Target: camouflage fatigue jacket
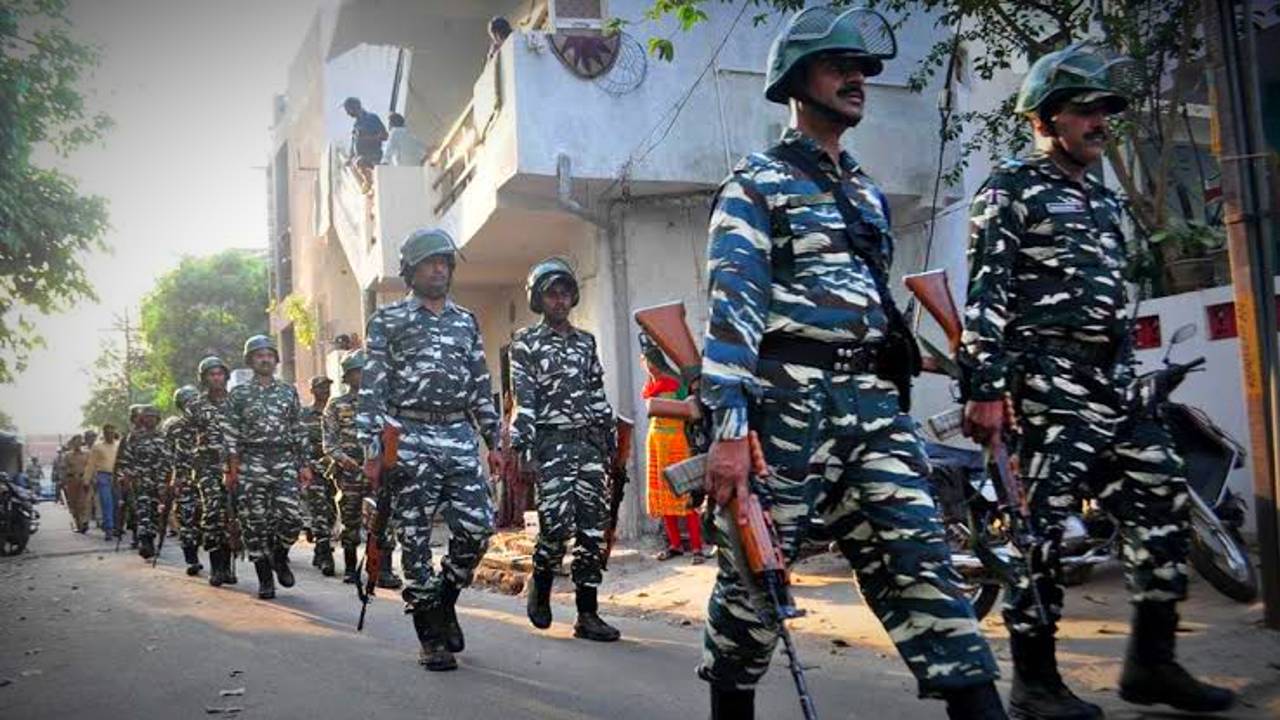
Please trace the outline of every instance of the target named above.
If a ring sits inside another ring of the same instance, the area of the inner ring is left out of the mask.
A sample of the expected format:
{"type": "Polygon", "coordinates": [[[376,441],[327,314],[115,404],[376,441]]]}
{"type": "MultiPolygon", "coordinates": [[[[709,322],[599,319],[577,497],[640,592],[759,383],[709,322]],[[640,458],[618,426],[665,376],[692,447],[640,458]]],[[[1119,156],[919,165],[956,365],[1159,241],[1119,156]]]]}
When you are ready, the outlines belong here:
{"type": "Polygon", "coordinates": [[[224,417],[228,407],[228,398],[224,397],[221,401],[214,401],[206,392],[193,401],[187,411],[195,438],[194,448],[196,465],[200,467],[222,467],[227,453],[224,430],[224,417]]]}
{"type": "Polygon", "coordinates": [[[127,443],[122,442],[116,461],[115,470],[117,477],[133,482],[144,480],[162,480],[166,478],[171,467],[171,458],[166,437],[157,430],[145,430],[139,429],[130,432],[127,443]]]}
{"type": "Polygon", "coordinates": [[[196,434],[194,426],[190,418],[184,413],[166,419],[161,427],[161,434],[165,437],[170,455],[170,459],[177,481],[189,480],[194,469],[196,434]]]}
{"type": "Polygon", "coordinates": [[[604,392],[603,371],[597,354],[595,337],[583,330],[573,327],[567,335],[561,335],[544,322],[521,330],[513,338],[510,351],[511,382],[516,403],[511,423],[511,441],[513,447],[520,449],[532,446],[540,429],[599,428],[612,449],[615,429],[614,413],[604,392]]]}
{"type": "Polygon", "coordinates": [[[297,391],[293,386],[274,378],[266,385],[260,384],[256,378],[236,387],[229,393],[226,412],[223,417],[223,429],[228,455],[238,455],[245,448],[266,448],[292,453],[300,468],[309,456],[307,434],[301,423],[301,405],[297,391]]]}
{"type": "Polygon", "coordinates": [[[377,438],[388,417],[392,417],[396,409],[445,414],[466,411],[489,448],[496,448],[498,421],[480,330],[473,314],[449,300],[440,315],[433,314],[415,295],[379,308],[369,320],[366,335],[366,356],[356,425],[363,446],[377,438]]]}
{"type": "Polygon", "coordinates": [[[314,473],[318,476],[323,473],[326,465],[323,447],[323,438],[322,421],[323,409],[318,409],[313,406],[306,406],[301,409],[300,421],[307,435],[308,458],[314,473]]]}
{"type": "MultiPolygon", "coordinates": [[[[760,344],[766,332],[836,343],[875,343],[883,340],[889,322],[871,271],[858,254],[848,249],[845,224],[832,194],[821,192],[817,184],[789,164],[764,153],[755,153],[742,159],[722,186],[711,217],[708,251],[710,310],[703,355],[701,398],[713,412],[715,437],[737,439],[747,434],[747,404],[760,390],[756,372],[760,344]]],[[[814,140],[790,128],[780,141],[812,156],[833,181],[838,180],[871,229],[879,234],[884,268],[891,264],[893,251],[888,204],[882,193],[847,152],[842,151],[838,170],[814,140]]]]}
{"type": "Polygon", "coordinates": [[[1122,340],[1126,324],[1126,292],[1122,276],[1128,258],[1120,223],[1123,209],[1121,198],[1089,177],[1082,186],[1069,178],[1046,154],[1037,154],[1025,159],[1006,161],[996,169],[976,195],[971,206],[970,277],[959,360],[966,371],[967,398],[978,400],[997,400],[1008,388],[1010,349],[1035,347],[1038,339],[1051,336],[1105,346],[1122,340]]]}
{"type": "Polygon", "coordinates": [[[350,459],[363,464],[363,450],[357,433],[356,422],[359,398],[357,392],[349,392],[331,399],[324,410],[322,429],[323,452],[337,468],[342,460],[350,459]]]}

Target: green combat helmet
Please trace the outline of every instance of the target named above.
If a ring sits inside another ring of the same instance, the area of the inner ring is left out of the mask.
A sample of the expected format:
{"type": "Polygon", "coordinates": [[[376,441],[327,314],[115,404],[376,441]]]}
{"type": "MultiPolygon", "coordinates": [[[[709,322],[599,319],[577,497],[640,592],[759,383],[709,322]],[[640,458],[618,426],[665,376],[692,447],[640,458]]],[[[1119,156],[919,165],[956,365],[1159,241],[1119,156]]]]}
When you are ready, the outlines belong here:
{"type": "Polygon", "coordinates": [[[1081,41],[1061,50],[1049,53],[1037,60],[1031,67],[1021,86],[1014,110],[1020,114],[1038,113],[1043,118],[1052,101],[1069,97],[1073,103],[1083,105],[1103,101],[1108,114],[1122,113],[1129,105],[1128,88],[1132,86],[1134,64],[1129,58],[1115,55],[1087,41],[1081,41]]]}
{"type": "Polygon", "coordinates": [[[226,374],[230,375],[230,369],[223,360],[216,356],[207,356],[201,360],[198,366],[198,380],[202,383],[205,381],[207,372],[215,368],[221,368],[226,374]]]}
{"type": "Polygon", "coordinates": [[[200,394],[197,388],[191,385],[185,385],[175,390],[173,397],[174,406],[179,410],[185,410],[186,406],[200,394]]]}
{"type": "Polygon", "coordinates": [[[448,255],[452,259],[457,252],[457,248],[451,236],[445,231],[441,229],[424,229],[413,231],[402,243],[400,250],[400,275],[407,280],[413,268],[421,262],[430,257],[438,255],[448,255]]]}
{"type": "Polygon", "coordinates": [[[361,370],[365,367],[366,361],[366,352],[360,348],[349,352],[341,359],[341,369],[344,374],[353,370],[361,370]]]}
{"type": "Polygon", "coordinates": [[[526,285],[529,307],[532,312],[540,314],[543,312],[541,296],[553,282],[559,279],[565,279],[571,284],[573,296],[571,305],[576,307],[580,299],[579,288],[575,273],[566,259],[559,257],[551,257],[536,264],[530,271],[526,285]]]}
{"type": "Polygon", "coordinates": [[[139,417],[154,417],[158,418],[161,417],[161,412],[157,407],[151,404],[144,404],[139,407],[138,412],[139,417]]]}
{"type": "Polygon", "coordinates": [[[279,361],[279,352],[273,338],[267,335],[256,335],[251,337],[245,342],[243,352],[243,360],[248,363],[252,354],[258,350],[265,349],[271,349],[279,361]]]}
{"type": "Polygon", "coordinates": [[[798,11],[774,40],[769,52],[766,76],[765,97],[772,102],[786,104],[791,94],[790,86],[794,72],[808,58],[825,53],[853,54],[865,57],[864,75],[870,77],[880,74],[883,69],[883,61],[893,59],[897,51],[896,40],[889,24],[879,13],[865,8],[838,9],[827,6],[815,6],[798,11]]]}

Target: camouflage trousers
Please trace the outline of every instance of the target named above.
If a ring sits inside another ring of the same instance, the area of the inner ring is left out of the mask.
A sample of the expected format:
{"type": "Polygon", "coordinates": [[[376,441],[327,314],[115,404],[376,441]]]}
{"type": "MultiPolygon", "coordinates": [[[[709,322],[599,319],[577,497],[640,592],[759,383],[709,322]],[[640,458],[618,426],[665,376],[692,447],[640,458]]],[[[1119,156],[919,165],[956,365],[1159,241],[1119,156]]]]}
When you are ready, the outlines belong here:
{"type": "Polygon", "coordinates": [[[606,487],[604,457],[602,449],[594,444],[580,440],[557,441],[538,441],[535,456],[537,468],[536,497],[539,531],[533,558],[535,571],[552,572],[560,568],[570,538],[576,540],[570,574],[575,585],[597,587],[602,583],[603,537],[609,521],[606,487]]]}
{"type": "Polygon", "coordinates": [[[229,510],[229,498],[224,484],[222,467],[220,462],[209,460],[202,460],[197,462],[195,469],[195,478],[200,500],[200,529],[205,549],[211,551],[227,546],[229,542],[227,526],[229,510]]]}
{"type": "Polygon", "coordinates": [[[158,527],[164,520],[159,516],[163,508],[165,489],[164,477],[156,473],[147,476],[136,478],[133,483],[132,493],[134,500],[137,533],[140,538],[153,538],[157,537],[157,531],[164,532],[165,528],[158,527]]]}
{"type": "MultiPolygon", "coordinates": [[[[1183,465],[1169,433],[1154,417],[1129,417],[1116,384],[1094,368],[1081,368],[1077,362],[1055,357],[1023,355],[1019,360],[1013,389],[1022,435],[1020,461],[1033,527],[1042,542],[1031,558],[1031,571],[1053,632],[1061,615],[1064,596],[1060,552],[1066,518],[1080,511],[1084,498],[1093,497],[1119,524],[1127,584],[1132,602],[1180,600],[1186,596],[1189,508],[1183,465]]],[[[1019,582],[1005,594],[1004,617],[1010,632],[1030,634],[1041,632],[1029,583],[1019,582]]]]}
{"type": "Polygon", "coordinates": [[[184,546],[199,547],[201,538],[201,506],[198,485],[192,475],[175,481],[176,487],[176,495],[174,512],[177,518],[179,543],[184,546]]]}
{"type": "Polygon", "coordinates": [[[295,455],[288,450],[246,448],[241,455],[239,483],[237,489],[237,507],[247,558],[252,562],[269,555],[276,548],[289,549],[296,541],[302,527],[299,505],[298,465],[295,455]]]}
{"type": "Polygon", "coordinates": [[[303,505],[307,508],[308,526],[315,541],[331,540],[337,517],[337,510],[335,502],[336,493],[333,482],[328,473],[323,473],[313,466],[313,484],[302,492],[303,505]]]}
{"type": "Polygon", "coordinates": [[[494,514],[486,480],[480,467],[478,438],[469,424],[433,425],[406,421],[398,452],[398,481],[393,488],[393,512],[396,535],[402,549],[402,566],[407,582],[402,592],[407,612],[430,607],[440,595],[442,582],[447,581],[460,588],[470,584],[474,571],[486,549],[494,527],[494,514]],[[430,545],[433,524],[437,513],[442,513],[450,532],[450,541],[438,575],[434,570],[430,545]]]}
{"type": "MultiPolygon", "coordinates": [[[[916,679],[921,697],[939,697],[944,690],[981,684],[998,676],[995,659],[961,591],[927,481],[927,460],[913,420],[898,410],[898,395],[892,384],[871,375],[838,375],[762,360],[757,370],[764,384],[763,396],[751,413],[751,426],[759,432],[773,476],[753,484],[777,528],[788,562],[794,561],[810,518],[819,517],[854,571],[865,602],[876,615],[916,679]]],[[[700,678],[717,685],[750,688],[765,674],[779,639],[760,591],[753,590],[740,575],[729,533],[730,513],[722,510],[706,514],[705,527],[719,548],[717,580],[708,604],[700,678]]]]}
{"type": "MultiPolygon", "coordinates": [[[[340,542],[345,547],[357,547],[362,543],[363,509],[365,498],[372,498],[371,490],[363,472],[357,471],[353,472],[336,468],[332,474],[333,481],[340,488],[339,511],[342,523],[340,542]]],[[[388,526],[380,546],[387,554],[394,548],[391,536],[391,530],[388,526]]]]}

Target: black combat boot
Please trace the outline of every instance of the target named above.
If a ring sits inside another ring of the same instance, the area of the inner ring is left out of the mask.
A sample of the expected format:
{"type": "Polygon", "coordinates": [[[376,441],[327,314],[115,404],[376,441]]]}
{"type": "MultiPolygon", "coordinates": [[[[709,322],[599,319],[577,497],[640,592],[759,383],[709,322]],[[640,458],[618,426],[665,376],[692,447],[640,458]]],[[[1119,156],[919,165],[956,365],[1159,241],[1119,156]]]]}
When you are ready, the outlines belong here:
{"type": "Polygon", "coordinates": [[[550,597],[553,579],[552,573],[535,570],[526,588],[527,598],[527,616],[535,628],[542,629],[548,629],[552,622],[552,612],[550,604],[550,597]]]}
{"type": "Polygon", "coordinates": [[[440,601],[443,613],[444,623],[442,630],[446,647],[450,652],[459,653],[465,649],[465,639],[456,614],[456,603],[461,591],[452,581],[445,579],[441,587],[441,596],[440,601]]]}
{"type": "Polygon", "coordinates": [[[1143,705],[1164,704],[1187,712],[1219,712],[1228,710],[1235,704],[1236,696],[1231,690],[1203,683],[1192,676],[1175,660],[1176,632],[1178,617],[1174,602],[1149,602],[1135,603],[1131,636],[1120,681],[1119,696],[1127,702],[1143,705]]]}
{"type": "Polygon", "coordinates": [[[289,548],[285,546],[276,546],[273,553],[271,563],[275,571],[277,580],[282,587],[289,588],[295,584],[295,578],[290,568],[288,554],[289,548]]]}
{"type": "Polygon", "coordinates": [[[235,585],[239,582],[236,573],[237,556],[229,548],[224,546],[223,550],[224,554],[223,568],[224,570],[224,583],[230,585],[235,585]]]}
{"type": "Polygon", "coordinates": [[[576,592],[577,619],[574,626],[574,637],[600,642],[612,642],[620,639],[620,631],[608,624],[599,617],[598,611],[597,588],[578,584],[576,592]]]}
{"type": "Polygon", "coordinates": [[[344,570],[343,583],[353,584],[358,582],[358,572],[357,549],[354,545],[343,544],[344,570]]]}
{"type": "Polygon", "coordinates": [[[1014,675],[1009,703],[1009,714],[1020,720],[1100,720],[1103,716],[1102,708],[1078,698],[1065,685],[1059,673],[1056,662],[1055,638],[1051,633],[1045,632],[1038,635],[1010,634],[1010,645],[1014,668],[1014,675]]]}
{"type": "Polygon", "coordinates": [[[226,550],[222,548],[219,548],[208,551],[209,558],[210,572],[208,581],[211,586],[218,587],[222,586],[225,582],[225,566],[228,555],[226,550]]]}
{"type": "Polygon", "coordinates": [[[403,584],[401,579],[394,571],[392,567],[392,559],[389,554],[383,553],[382,559],[376,584],[377,588],[390,589],[399,589],[403,584]]]}
{"type": "Polygon", "coordinates": [[[457,660],[447,647],[443,638],[442,627],[444,616],[438,607],[430,610],[418,609],[413,612],[414,626],[420,642],[420,651],[419,664],[433,673],[457,669],[457,660]]]}
{"type": "Polygon", "coordinates": [[[313,567],[318,568],[320,567],[321,554],[322,550],[320,542],[314,542],[313,555],[311,563],[313,567]]]}
{"type": "Polygon", "coordinates": [[[138,554],[144,559],[151,559],[155,554],[155,549],[154,538],[149,535],[141,537],[138,543],[138,554]]]}
{"type": "Polygon", "coordinates": [[[197,549],[195,545],[184,544],[182,548],[184,559],[187,564],[186,573],[189,576],[196,576],[203,568],[199,561],[197,549]]]}
{"type": "Polygon", "coordinates": [[[272,571],[272,561],[268,558],[264,556],[254,561],[254,565],[259,583],[258,597],[261,599],[271,599],[275,598],[275,592],[274,581],[272,571]]]}
{"type": "Polygon", "coordinates": [[[994,682],[989,681],[983,684],[944,691],[948,718],[952,720],[1007,720],[1007,716],[994,682]]]}
{"type": "Polygon", "coordinates": [[[334,576],[335,572],[335,567],[332,548],[329,540],[325,539],[321,539],[316,545],[316,556],[317,560],[316,565],[320,570],[323,576],[328,577],[334,576]]]}
{"type": "Polygon", "coordinates": [[[755,693],[753,689],[746,690],[710,685],[711,709],[711,720],[754,720],[754,703],[755,693]]]}

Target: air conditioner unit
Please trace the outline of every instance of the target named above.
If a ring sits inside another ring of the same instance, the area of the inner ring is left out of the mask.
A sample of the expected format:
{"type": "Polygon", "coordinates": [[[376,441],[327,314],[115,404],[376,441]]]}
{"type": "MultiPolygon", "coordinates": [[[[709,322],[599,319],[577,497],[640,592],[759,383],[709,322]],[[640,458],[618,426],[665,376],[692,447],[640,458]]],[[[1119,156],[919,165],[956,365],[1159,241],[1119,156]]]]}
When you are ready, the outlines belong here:
{"type": "Polygon", "coordinates": [[[548,16],[549,24],[553,32],[561,33],[568,32],[599,32],[603,31],[607,15],[607,0],[548,0],[548,16]]]}

